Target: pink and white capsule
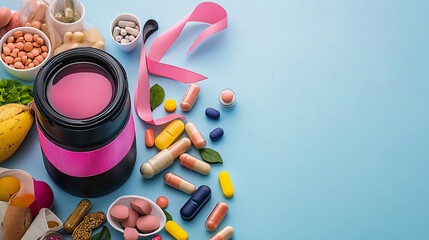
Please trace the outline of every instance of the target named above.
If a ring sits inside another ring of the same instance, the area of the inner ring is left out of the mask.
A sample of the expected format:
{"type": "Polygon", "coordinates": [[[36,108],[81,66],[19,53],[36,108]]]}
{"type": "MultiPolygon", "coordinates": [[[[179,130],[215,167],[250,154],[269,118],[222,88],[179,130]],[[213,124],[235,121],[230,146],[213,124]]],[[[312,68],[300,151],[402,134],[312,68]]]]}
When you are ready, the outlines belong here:
{"type": "Polygon", "coordinates": [[[180,106],[183,111],[190,111],[194,104],[197,98],[200,91],[200,87],[196,84],[191,84],[189,87],[182,100],[180,106]]]}
{"type": "Polygon", "coordinates": [[[193,170],[197,172],[205,175],[209,174],[211,170],[211,166],[207,163],[189,154],[185,153],[180,155],[179,160],[181,165],[189,169],[193,170]]]}
{"type": "Polygon", "coordinates": [[[185,125],[185,129],[186,133],[194,145],[197,149],[201,149],[205,147],[206,143],[206,141],[202,134],[201,133],[196,127],[193,123],[188,123],[185,125]]]}

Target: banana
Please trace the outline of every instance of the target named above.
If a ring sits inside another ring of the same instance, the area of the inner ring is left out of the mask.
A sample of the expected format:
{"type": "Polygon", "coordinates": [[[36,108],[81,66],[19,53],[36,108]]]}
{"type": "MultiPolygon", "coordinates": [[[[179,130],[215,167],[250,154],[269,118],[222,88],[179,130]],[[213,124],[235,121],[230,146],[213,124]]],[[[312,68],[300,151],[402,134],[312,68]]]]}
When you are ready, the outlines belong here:
{"type": "Polygon", "coordinates": [[[32,113],[30,107],[20,104],[15,104],[11,103],[0,107],[0,163],[4,162],[7,159],[17,150],[25,138],[32,125],[34,121],[34,118],[32,113]]]}

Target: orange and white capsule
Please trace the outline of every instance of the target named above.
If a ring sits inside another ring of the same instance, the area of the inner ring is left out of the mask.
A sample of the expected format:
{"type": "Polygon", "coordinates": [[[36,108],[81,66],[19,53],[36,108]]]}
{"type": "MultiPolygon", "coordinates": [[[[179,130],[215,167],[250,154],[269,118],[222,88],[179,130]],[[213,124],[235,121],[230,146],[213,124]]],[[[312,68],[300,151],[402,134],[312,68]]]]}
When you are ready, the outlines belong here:
{"type": "Polygon", "coordinates": [[[227,213],[229,208],[227,203],[222,201],[218,203],[207,219],[205,224],[208,231],[215,231],[218,227],[224,218],[227,213]]]}
{"type": "Polygon", "coordinates": [[[182,191],[189,194],[193,194],[196,190],[196,189],[195,185],[177,175],[173,173],[170,172],[164,175],[164,183],[174,188],[182,191]]]}
{"type": "Polygon", "coordinates": [[[207,163],[189,154],[185,153],[180,155],[179,160],[181,165],[189,169],[193,170],[197,172],[205,175],[209,174],[211,170],[211,166],[207,163]]]}
{"type": "Polygon", "coordinates": [[[145,145],[149,148],[153,147],[154,146],[155,138],[155,133],[153,129],[147,129],[145,132],[145,145]]]}
{"type": "Polygon", "coordinates": [[[233,236],[234,230],[231,226],[227,226],[225,227],[210,238],[209,240],[228,240],[233,236]]]}
{"type": "Polygon", "coordinates": [[[196,84],[191,84],[189,87],[182,100],[180,106],[183,111],[190,111],[194,104],[197,98],[200,91],[200,87],[196,84]]]}
{"type": "Polygon", "coordinates": [[[201,133],[196,127],[193,123],[188,123],[185,125],[185,129],[186,133],[194,145],[197,149],[201,149],[205,147],[206,143],[206,141],[202,134],[201,133]]]}

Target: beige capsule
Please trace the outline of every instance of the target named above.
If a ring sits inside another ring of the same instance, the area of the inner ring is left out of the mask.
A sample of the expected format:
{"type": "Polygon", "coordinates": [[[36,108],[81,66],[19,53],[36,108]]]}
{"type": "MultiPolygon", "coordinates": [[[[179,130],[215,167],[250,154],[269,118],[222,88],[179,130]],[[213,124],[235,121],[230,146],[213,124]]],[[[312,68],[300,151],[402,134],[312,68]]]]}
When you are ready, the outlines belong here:
{"type": "Polygon", "coordinates": [[[234,231],[233,227],[229,226],[227,226],[225,227],[210,238],[209,240],[228,240],[232,238],[234,231]]]}
{"type": "Polygon", "coordinates": [[[185,137],[179,140],[175,143],[166,149],[164,149],[149,160],[141,165],[140,170],[141,174],[146,178],[150,178],[165,169],[173,163],[175,159],[179,157],[183,153],[185,152],[191,147],[191,143],[190,139],[185,137]]]}

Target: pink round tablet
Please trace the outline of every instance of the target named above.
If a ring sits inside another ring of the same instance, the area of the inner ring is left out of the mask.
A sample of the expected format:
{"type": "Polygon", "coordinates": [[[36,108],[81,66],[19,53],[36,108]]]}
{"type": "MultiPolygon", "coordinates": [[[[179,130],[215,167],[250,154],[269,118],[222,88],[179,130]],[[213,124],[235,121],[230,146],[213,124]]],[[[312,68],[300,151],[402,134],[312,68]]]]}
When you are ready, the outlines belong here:
{"type": "Polygon", "coordinates": [[[142,215],[146,215],[151,213],[152,208],[149,202],[146,201],[142,199],[134,199],[130,204],[131,208],[138,212],[138,213],[142,215]]]}
{"type": "Polygon", "coordinates": [[[128,208],[129,210],[129,215],[128,219],[125,220],[120,222],[123,227],[126,228],[126,227],[133,228],[136,226],[137,220],[139,218],[139,214],[137,212],[130,208],[128,208]]]}
{"type": "Polygon", "coordinates": [[[147,215],[140,217],[137,221],[137,228],[140,232],[145,233],[149,233],[154,231],[157,230],[160,224],[158,218],[152,215],[147,215]]]}
{"type": "Polygon", "coordinates": [[[115,205],[110,211],[110,215],[112,218],[113,219],[117,221],[124,221],[128,219],[130,212],[129,208],[123,205],[115,205]]]}
{"type": "Polygon", "coordinates": [[[126,229],[125,227],[124,234],[124,239],[127,240],[137,240],[138,238],[138,233],[137,229],[133,228],[131,228],[127,227],[126,229]]]}
{"type": "Polygon", "coordinates": [[[228,90],[224,90],[221,94],[221,98],[224,102],[228,103],[232,101],[234,97],[234,93],[231,90],[227,89],[228,90]]]}

